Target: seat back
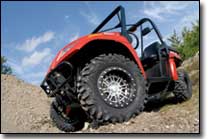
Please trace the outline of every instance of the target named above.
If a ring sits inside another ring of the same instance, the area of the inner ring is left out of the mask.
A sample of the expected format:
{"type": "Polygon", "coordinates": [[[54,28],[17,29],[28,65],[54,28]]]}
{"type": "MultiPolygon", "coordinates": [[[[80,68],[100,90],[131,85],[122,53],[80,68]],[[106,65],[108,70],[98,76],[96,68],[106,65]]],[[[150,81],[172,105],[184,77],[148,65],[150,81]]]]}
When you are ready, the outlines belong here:
{"type": "Polygon", "coordinates": [[[145,69],[146,69],[153,66],[159,59],[158,51],[159,49],[160,44],[157,40],[156,42],[154,42],[145,48],[144,51],[143,57],[141,59],[142,62],[145,69]]]}
{"type": "Polygon", "coordinates": [[[158,51],[160,44],[157,40],[156,42],[154,42],[148,46],[144,49],[144,59],[149,58],[156,57],[157,56],[158,58],[158,51]]]}

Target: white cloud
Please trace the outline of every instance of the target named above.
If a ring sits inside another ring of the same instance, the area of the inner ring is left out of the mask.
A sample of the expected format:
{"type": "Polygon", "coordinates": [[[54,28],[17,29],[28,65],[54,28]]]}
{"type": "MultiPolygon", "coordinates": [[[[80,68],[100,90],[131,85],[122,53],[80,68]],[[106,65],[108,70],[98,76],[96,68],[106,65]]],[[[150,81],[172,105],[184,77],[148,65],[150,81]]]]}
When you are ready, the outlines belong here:
{"type": "Polygon", "coordinates": [[[199,20],[199,13],[197,12],[192,13],[194,14],[184,16],[181,20],[180,23],[180,25],[187,26],[189,27],[193,21],[194,23],[198,18],[199,20]]]}
{"type": "Polygon", "coordinates": [[[35,50],[36,47],[44,43],[51,41],[54,37],[54,32],[49,31],[47,32],[42,35],[38,37],[35,36],[29,39],[25,40],[26,41],[21,44],[18,44],[17,46],[17,50],[18,49],[28,52],[33,52],[31,51],[35,50]]]}
{"type": "Polygon", "coordinates": [[[31,73],[27,74],[26,78],[30,79],[35,78],[43,78],[46,73],[47,72],[44,72],[40,71],[42,72],[31,73]]]}
{"type": "Polygon", "coordinates": [[[183,10],[192,4],[192,2],[188,2],[184,1],[185,2],[177,1],[162,1],[160,2],[144,2],[144,14],[153,18],[161,20],[165,20],[165,19],[164,15],[165,16],[173,14],[178,14],[183,10]]]}
{"type": "Polygon", "coordinates": [[[89,2],[85,2],[86,5],[88,9],[87,13],[86,11],[81,11],[80,13],[83,17],[87,19],[87,21],[93,25],[95,25],[95,26],[99,24],[100,22],[98,17],[95,13],[95,11],[92,11],[94,10],[90,7],[89,2]]]}
{"type": "Polygon", "coordinates": [[[176,30],[178,30],[179,34],[180,34],[184,27],[188,28],[189,30],[192,26],[192,23],[195,23],[198,19],[199,21],[199,15],[198,11],[194,11],[196,12],[192,12],[191,14],[183,16],[178,22],[179,23],[174,25],[176,26],[172,27],[176,30]]]}
{"type": "Polygon", "coordinates": [[[60,49],[62,48],[66,45],[74,40],[77,40],[75,39],[79,38],[80,34],[80,30],[79,32],[80,29],[76,27],[72,28],[65,28],[64,31],[63,31],[59,33],[57,33],[59,34],[55,37],[53,46],[60,49]],[[72,33],[69,33],[68,30],[71,30],[72,33]]]}
{"type": "Polygon", "coordinates": [[[69,38],[70,42],[74,41],[74,40],[78,39],[79,35],[79,32],[77,32],[69,38]]]}
{"type": "Polygon", "coordinates": [[[46,73],[47,72],[45,72],[39,71],[41,72],[36,72],[24,73],[24,81],[28,82],[34,85],[38,85],[38,87],[44,78],[46,73]]]}
{"type": "Polygon", "coordinates": [[[70,17],[67,15],[66,14],[64,18],[67,19],[70,17]]]}
{"type": "Polygon", "coordinates": [[[50,58],[51,52],[52,51],[48,48],[45,48],[44,50],[40,52],[36,51],[30,56],[28,58],[27,56],[23,58],[22,62],[22,66],[26,67],[27,66],[33,66],[41,63],[42,62],[46,62],[46,58],[47,60],[49,56],[50,58]]]}

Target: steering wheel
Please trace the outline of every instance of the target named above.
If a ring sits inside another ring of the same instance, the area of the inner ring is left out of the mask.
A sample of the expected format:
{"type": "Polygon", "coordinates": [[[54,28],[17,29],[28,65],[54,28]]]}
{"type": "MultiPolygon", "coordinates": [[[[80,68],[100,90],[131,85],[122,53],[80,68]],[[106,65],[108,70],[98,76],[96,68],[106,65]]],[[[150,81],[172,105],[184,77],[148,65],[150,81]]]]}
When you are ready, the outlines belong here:
{"type": "Polygon", "coordinates": [[[133,37],[135,38],[136,41],[136,45],[134,46],[134,49],[137,49],[139,45],[139,40],[136,34],[133,33],[133,32],[128,32],[129,35],[132,38],[132,42],[131,43],[133,43],[133,37]],[[132,37],[132,36],[134,36],[132,37]]]}

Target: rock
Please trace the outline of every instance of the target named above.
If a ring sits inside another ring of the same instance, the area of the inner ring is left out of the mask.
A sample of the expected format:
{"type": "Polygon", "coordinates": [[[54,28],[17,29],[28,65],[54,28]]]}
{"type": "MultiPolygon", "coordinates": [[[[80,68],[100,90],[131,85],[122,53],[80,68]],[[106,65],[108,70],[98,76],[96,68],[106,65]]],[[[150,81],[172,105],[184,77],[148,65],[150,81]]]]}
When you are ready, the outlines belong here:
{"type": "Polygon", "coordinates": [[[90,125],[88,122],[85,122],[84,127],[82,130],[86,130],[89,129],[90,125]]]}

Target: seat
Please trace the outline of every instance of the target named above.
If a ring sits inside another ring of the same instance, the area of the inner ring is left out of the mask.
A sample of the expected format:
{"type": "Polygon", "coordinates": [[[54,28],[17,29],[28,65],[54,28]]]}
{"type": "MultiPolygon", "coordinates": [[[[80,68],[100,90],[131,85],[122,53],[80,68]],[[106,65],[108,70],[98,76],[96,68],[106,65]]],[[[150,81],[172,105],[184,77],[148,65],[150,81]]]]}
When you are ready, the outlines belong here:
{"type": "Polygon", "coordinates": [[[144,69],[147,69],[151,67],[157,63],[158,60],[159,62],[159,57],[158,52],[160,44],[157,40],[156,42],[154,42],[148,46],[144,49],[143,57],[141,59],[144,69]]]}

